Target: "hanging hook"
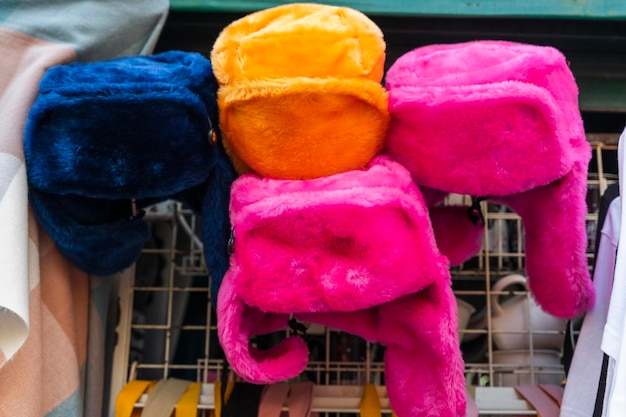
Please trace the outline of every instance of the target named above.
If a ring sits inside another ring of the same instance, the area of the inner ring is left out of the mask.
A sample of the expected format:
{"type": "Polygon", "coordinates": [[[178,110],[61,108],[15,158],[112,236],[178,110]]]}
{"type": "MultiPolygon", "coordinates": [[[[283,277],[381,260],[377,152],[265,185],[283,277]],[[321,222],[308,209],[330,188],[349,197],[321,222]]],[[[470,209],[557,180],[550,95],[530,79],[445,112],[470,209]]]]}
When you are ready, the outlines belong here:
{"type": "Polygon", "coordinates": [[[469,207],[467,212],[468,216],[474,225],[479,225],[477,224],[484,225],[485,221],[484,215],[481,208],[481,202],[487,200],[489,197],[472,197],[472,205],[469,207]]]}
{"type": "Polygon", "coordinates": [[[217,141],[217,134],[214,128],[213,127],[212,121],[210,117],[208,117],[209,126],[209,130],[208,134],[209,142],[211,145],[215,145],[217,141]]]}
{"type": "Polygon", "coordinates": [[[293,330],[296,335],[305,335],[307,328],[307,326],[296,319],[293,314],[289,317],[288,323],[289,327],[293,330]]]}
{"type": "Polygon", "coordinates": [[[234,250],[235,238],[235,234],[234,227],[231,227],[230,235],[227,244],[227,251],[229,255],[232,254],[233,254],[234,250]]]}
{"type": "Polygon", "coordinates": [[[131,202],[131,219],[140,219],[144,217],[145,215],[145,210],[141,209],[140,211],[137,207],[136,199],[132,198],[130,204],[131,202]]]}

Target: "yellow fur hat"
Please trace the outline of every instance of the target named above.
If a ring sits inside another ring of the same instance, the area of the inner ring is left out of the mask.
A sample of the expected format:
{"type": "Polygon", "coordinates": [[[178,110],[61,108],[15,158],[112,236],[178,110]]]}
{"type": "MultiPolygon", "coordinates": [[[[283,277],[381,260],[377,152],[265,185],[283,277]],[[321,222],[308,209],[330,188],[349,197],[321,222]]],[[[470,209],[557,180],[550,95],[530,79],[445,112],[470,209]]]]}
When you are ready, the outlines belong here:
{"type": "Polygon", "coordinates": [[[382,149],[389,120],[387,94],[382,84],[386,47],[381,29],[365,15],[351,8],[305,3],[294,3],[255,12],[233,22],[222,31],[212,48],[211,59],[219,85],[218,96],[221,129],[227,151],[239,173],[253,171],[265,177],[297,179],[311,179],[365,167],[382,149]]]}

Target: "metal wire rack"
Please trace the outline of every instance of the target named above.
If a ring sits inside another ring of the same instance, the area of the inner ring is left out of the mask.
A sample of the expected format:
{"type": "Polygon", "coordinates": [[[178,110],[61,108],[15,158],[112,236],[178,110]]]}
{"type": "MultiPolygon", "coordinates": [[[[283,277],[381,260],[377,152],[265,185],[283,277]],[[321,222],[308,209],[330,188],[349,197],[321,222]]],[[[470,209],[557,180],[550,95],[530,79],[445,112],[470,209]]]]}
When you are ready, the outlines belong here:
{"type": "MultiPolygon", "coordinates": [[[[167,202],[149,209],[145,218],[151,223],[153,237],[135,266],[124,273],[119,284],[119,316],[111,382],[112,401],[128,380],[136,378],[153,380],[174,377],[209,383],[216,380],[223,369],[222,355],[217,338],[214,313],[210,306],[209,285],[199,232],[199,219],[179,203],[167,202]]],[[[561,382],[564,374],[560,351],[551,353],[551,360],[542,362],[546,352],[529,344],[529,350],[523,358],[512,356],[507,360],[496,363],[498,352],[493,340],[494,334],[491,320],[487,319],[482,327],[474,325],[481,312],[488,318],[492,310],[491,296],[524,297],[530,302],[528,291],[518,287],[496,294],[491,289],[495,282],[509,274],[523,274],[525,261],[522,224],[519,217],[501,206],[482,201],[485,223],[483,248],[474,258],[452,270],[454,291],[458,298],[471,305],[473,313],[466,327],[459,329],[462,350],[466,364],[466,380],[469,385],[492,387],[509,386],[522,383],[561,382]]],[[[314,325],[307,332],[306,338],[311,354],[308,366],[300,378],[322,385],[359,385],[369,382],[384,385],[383,347],[363,340],[356,336],[314,325]]],[[[611,168],[616,163],[617,135],[611,134],[587,135],[595,154],[590,167],[587,202],[588,259],[590,267],[593,261],[599,200],[606,188],[617,179],[616,171],[611,168]]],[[[530,328],[521,333],[531,341],[534,336],[552,333],[530,328]]],[[[257,341],[262,344],[283,337],[286,333],[278,333],[257,341]]],[[[448,202],[455,203],[468,197],[451,195],[448,202]]],[[[552,332],[563,337],[565,332],[563,328],[552,332]]],[[[574,331],[571,337],[576,337],[575,323],[569,323],[574,331]]]]}

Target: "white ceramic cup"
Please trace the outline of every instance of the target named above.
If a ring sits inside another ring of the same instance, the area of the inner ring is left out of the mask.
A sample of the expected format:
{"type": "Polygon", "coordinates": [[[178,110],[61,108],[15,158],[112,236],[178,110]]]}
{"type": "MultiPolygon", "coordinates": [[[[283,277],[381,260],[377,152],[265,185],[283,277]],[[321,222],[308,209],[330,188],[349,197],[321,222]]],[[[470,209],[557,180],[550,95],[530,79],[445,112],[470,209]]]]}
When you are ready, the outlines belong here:
{"type": "MultiPolygon", "coordinates": [[[[565,326],[565,321],[545,312],[539,307],[531,296],[517,295],[501,302],[502,294],[491,294],[491,319],[492,339],[498,350],[530,349],[531,345],[535,349],[549,349],[560,350],[563,345],[565,326]]],[[[513,285],[518,284],[524,286],[527,290],[527,279],[518,273],[500,278],[494,285],[491,291],[500,292],[513,285]]]]}
{"type": "Polygon", "coordinates": [[[462,299],[456,298],[457,303],[458,315],[458,332],[460,342],[463,338],[463,332],[467,327],[470,321],[471,316],[476,312],[475,308],[470,304],[462,299]]]}
{"type": "Polygon", "coordinates": [[[564,376],[560,362],[560,351],[545,349],[536,349],[531,352],[528,350],[510,350],[500,351],[496,350],[492,352],[492,360],[494,371],[494,386],[509,386],[526,385],[542,383],[547,384],[561,384],[564,376]]]}

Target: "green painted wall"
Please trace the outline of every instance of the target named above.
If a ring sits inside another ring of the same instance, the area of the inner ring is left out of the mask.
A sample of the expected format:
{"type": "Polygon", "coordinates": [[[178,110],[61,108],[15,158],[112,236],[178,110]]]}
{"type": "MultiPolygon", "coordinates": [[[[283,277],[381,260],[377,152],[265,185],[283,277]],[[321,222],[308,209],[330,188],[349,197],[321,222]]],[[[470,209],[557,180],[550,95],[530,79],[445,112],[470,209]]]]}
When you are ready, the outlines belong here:
{"type": "MultiPolygon", "coordinates": [[[[577,77],[576,79],[579,89],[579,103],[582,110],[626,113],[626,73],[624,77],[616,78],[588,77],[577,77]]],[[[624,123],[626,123],[626,114],[624,117],[624,123]]]]}
{"type": "MultiPolygon", "coordinates": [[[[474,1],[440,0],[327,0],[333,4],[351,5],[366,12],[382,28],[387,44],[388,64],[408,50],[427,44],[460,42],[477,39],[499,39],[553,46],[562,51],[571,62],[571,68],[576,77],[580,92],[580,105],[583,110],[626,113],[626,0],[559,0],[506,0],[474,1]],[[516,13],[524,16],[509,16],[516,13]]],[[[172,9],[160,43],[163,48],[175,49],[182,46],[208,54],[219,31],[229,23],[253,10],[271,7],[287,2],[264,0],[170,0],[172,9]]]]}
{"type": "MultiPolygon", "coordinates": [[[[390,15],[421,15],[444,16],[495,16],[540,17],[588,18],[626,19],[626,0],[468,0],[329,0],[325,2],[315,1],[311,2],[351,7],[366,13],[390,15]]],[[[296,1],[252,0],[170,0],[172,10],[194,10],[228,12],[248,12],[276,6],[282,4],[292,3],[296,1]]]]}

